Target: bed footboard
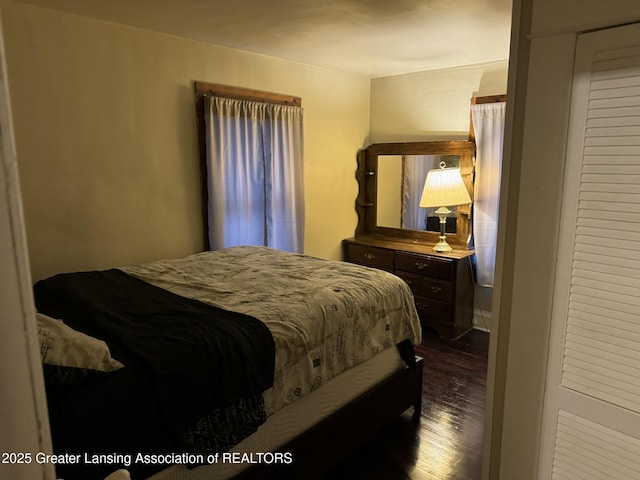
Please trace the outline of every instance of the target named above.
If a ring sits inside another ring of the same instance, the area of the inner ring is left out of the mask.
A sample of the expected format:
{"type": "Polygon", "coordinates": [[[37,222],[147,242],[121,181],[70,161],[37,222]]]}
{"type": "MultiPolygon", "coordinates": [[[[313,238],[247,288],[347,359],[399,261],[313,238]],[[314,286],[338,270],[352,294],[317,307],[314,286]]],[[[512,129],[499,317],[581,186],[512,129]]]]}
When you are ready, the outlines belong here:
{"type": "Polygon", "coordinates": [[[256,465],[241,473],[236,479],[298,479],[302,478],[309,479],[319,478],[346,457],[387,424],[411,406],[414,410],[413,419],[417,421],[420,417],[422,401],[422,387],[423,359],[417,356],[415,367],[408,367],[395,374],[368,392],[367,392],[277,450],[293,453],[294,462],[289,465],[256,465]]]}

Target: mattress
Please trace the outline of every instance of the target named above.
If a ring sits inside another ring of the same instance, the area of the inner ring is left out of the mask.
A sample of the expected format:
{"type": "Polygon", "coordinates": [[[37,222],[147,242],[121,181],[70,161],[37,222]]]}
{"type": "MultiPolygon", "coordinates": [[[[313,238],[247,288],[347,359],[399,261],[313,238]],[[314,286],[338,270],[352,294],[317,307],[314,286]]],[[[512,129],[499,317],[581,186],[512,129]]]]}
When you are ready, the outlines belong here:
{"type": "MultiPolygon", "coordinates": [[[[230,455],[214,464],[189,469],[181,465],[174,465],[152,476],[147,480],[222,480],[232,478],[252,465],[247,461],[259,461],[261,456],[255,455],[267,452],[277,452],[278,448],[341,408],[406,366],[397,349],[393,348],[384,351],[365,362],[350,369],[335,377],[321,388],[301,398],[270,416],[257,432],[247,438],[230,450],[230,455]],[[243,459],[242,453],[255,454],[243,459]]],[[[283,456],[284,461],[295,462],[295,457],[283,456]]],[[[273,457],[268,457],[265,462],[273,461],[273,457]]],[[[289,453],[282,450],[282,454],[289,453]]]]}

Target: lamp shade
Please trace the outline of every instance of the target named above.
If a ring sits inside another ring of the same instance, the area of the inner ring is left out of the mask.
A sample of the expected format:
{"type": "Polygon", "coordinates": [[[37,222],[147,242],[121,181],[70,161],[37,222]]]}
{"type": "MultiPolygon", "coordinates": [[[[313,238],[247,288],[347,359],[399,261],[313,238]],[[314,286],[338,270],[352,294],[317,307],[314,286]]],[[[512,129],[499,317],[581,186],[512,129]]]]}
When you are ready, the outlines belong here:
{"type": "Polygon", "coordinates": [[[428,171],[419,206],[423,208],[451,206],[467,204],[471,203],[471,199],[462,179],[459,168],[442,168],[428,171]]]}

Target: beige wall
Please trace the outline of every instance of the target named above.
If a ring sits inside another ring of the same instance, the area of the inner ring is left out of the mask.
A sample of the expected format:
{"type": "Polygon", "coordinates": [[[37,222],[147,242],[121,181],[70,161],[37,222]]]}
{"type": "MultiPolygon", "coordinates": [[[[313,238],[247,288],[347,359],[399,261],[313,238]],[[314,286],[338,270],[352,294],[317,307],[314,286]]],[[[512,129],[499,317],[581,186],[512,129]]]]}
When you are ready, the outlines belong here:
{"type": "Polygon", "coordinates": [[[506,94],[508,60],[498,62],[414,73],[373,79],[371,83],[371,143],[409,141],[468,140],[470,121],[470,100],[474,96],[506,94]]]}
{"type": "Polygon", "coordinates": [[[340,259],[340,241],[354,234],[357,219],[354,206],[357,190],[355,175],[357,150],[366,145],[369,128],[369,78],[302,65],[110,23],[70,15],[5,0],[3,13],[10,85],[29,250],[34,280],[61,271],[109,267],[189,254],[202,249],[200,191],[192,81],[199,80],[302,96],[305,122],[306,253],[327,258],[340,259]]]}
{"type": "Polygon", "coordinates": [[[594,29],[619,25],[640,21],[640,3],[636,0],[610,0],[606,2],[599,0],[565,0],[561,1],[553,0],[531,0],[533,5],[531,30],[531,34],[537,36],[553,36],[569,32],[585,32],[594,29]]]}

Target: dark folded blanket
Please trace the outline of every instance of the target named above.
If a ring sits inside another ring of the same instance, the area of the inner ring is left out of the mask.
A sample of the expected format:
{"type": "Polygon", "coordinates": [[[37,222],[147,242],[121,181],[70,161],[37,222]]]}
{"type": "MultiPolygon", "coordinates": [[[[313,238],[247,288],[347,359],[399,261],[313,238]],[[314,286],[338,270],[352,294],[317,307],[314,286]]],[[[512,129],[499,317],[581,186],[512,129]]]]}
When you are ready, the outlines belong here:
{"type": "Polygon", "coordinates": [[[111,270],[62,274],[37,282],[34,287],[36,306],[40,312],[62,319],[73,328],[103,340],[138,357],[148,370],[157,389],[167,425],[171,430],[178,432],[219,408],[259,394],[273,385],[275,346],[270,331],[261,321],[246,315],[225,310],[177,295],[130,276],[118,269],[111,270]]]}

